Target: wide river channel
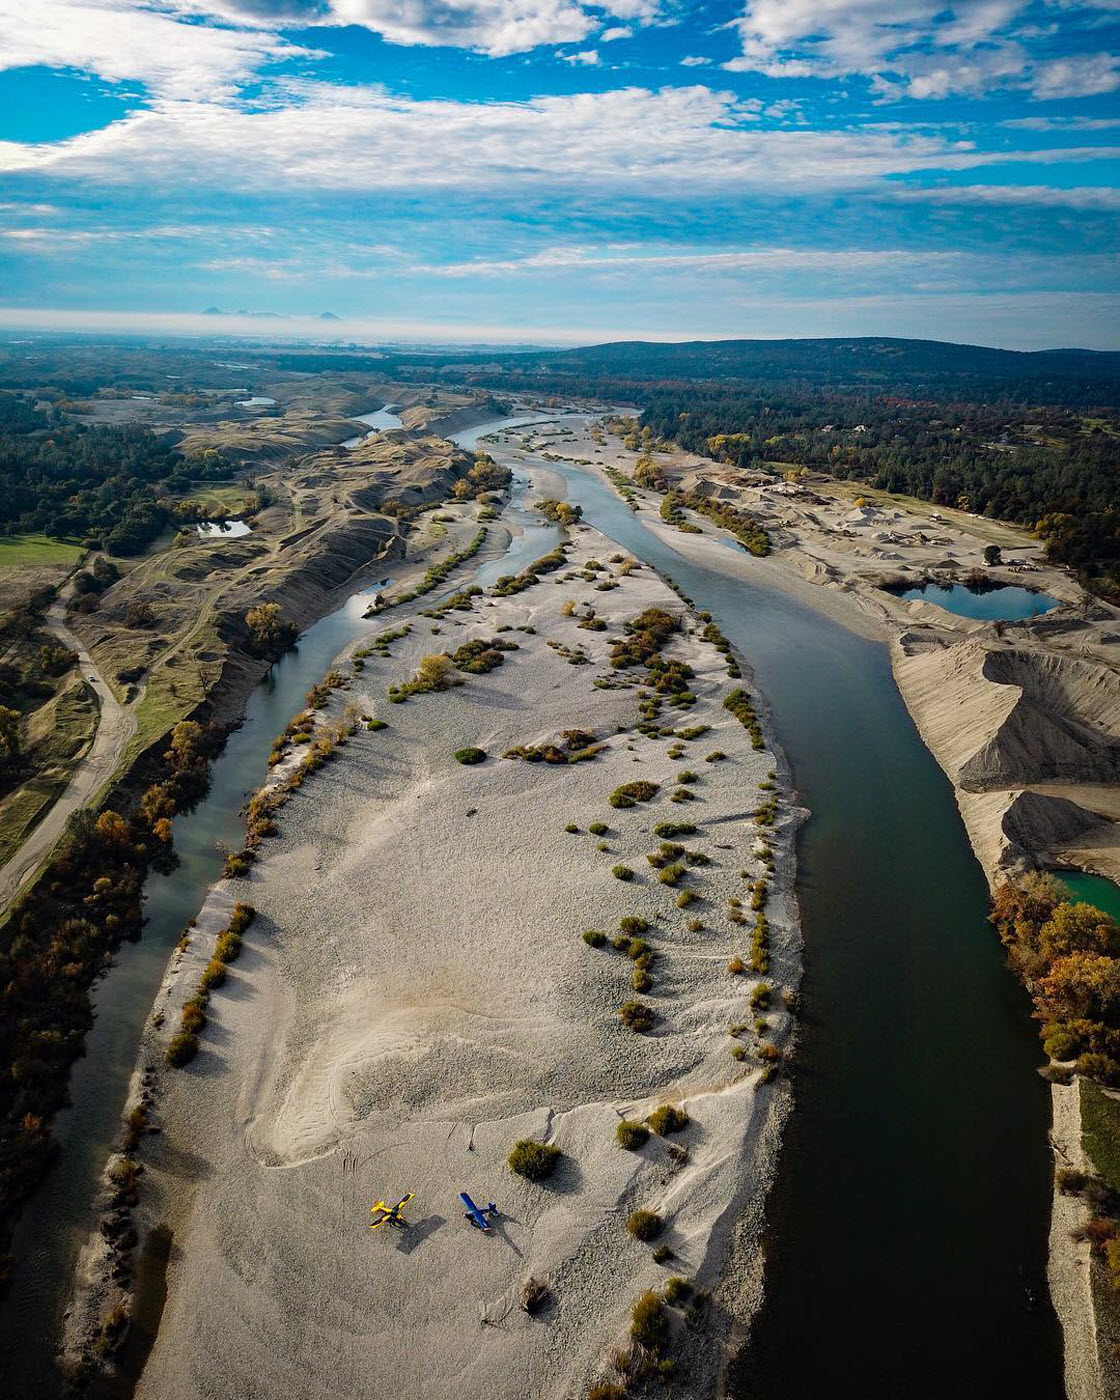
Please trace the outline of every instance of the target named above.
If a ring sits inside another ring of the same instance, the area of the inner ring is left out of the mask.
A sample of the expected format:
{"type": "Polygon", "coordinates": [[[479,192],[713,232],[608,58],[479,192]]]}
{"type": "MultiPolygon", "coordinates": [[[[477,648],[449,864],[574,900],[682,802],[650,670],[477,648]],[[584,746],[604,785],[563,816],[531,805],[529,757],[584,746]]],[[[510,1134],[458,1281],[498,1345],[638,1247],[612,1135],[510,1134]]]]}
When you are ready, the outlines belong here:
{"type": "MultiPolygon", "coordinates": [[[[1048,1091],[1036,1072],[1039,1054],[1025,998],[1002,965],[997,940],[985,921],[986,885],[966,839],[948,781],[925,749],[894,685],[886,647],[848,631],[777,589],[743,583],[689,562],[645,528],[605,483],[578,468],[551,461],[536,464],[562,476],[587,521],[676,581],[746,655],[770,704],[801,800],[813,813],[799,834],[797,888],[806,947],[795,1102],[770,1215],[765,1306],[737,1371],[741,1400],[942,1400],[949,1396],[1057,1400],[1062,1391],[1060,1333],[1046,1293],[1045,1268],[1051,1180],[1048,1091]]],[[[384,621],[363,622],[366,593],[305,632],[297,650],[273,667],[216,765],[208,797],[174,828],[179,869],[148,880],[144,938],[124,948],[96,994],[97,1020],[71,1081],[74,1106],[59,1118],[60,1160],[25,1212],[14,1243],[18,1266],[0,1316],[0,1371],[6,1396],[43,1400],[58,1393],[52,1358],[80,1239],[93,1223],[89,1200],[116,1132],[140,1033],[171,950],[222,867],[217,842],[239,845],[244,797],[264,778],[270,744],[342,647],[384,621]]],[[[484,585],[546,553],[557,537],[551,527],[531,524],[515,505],[508,514],[526,528],[506,555],[474,571],[484,585]]],[[[488,424],[455,437],[466,448],[501,425],[488,424]]],[[[526,463],[505,448],[486,446],[521,474],[526,463]]]]}

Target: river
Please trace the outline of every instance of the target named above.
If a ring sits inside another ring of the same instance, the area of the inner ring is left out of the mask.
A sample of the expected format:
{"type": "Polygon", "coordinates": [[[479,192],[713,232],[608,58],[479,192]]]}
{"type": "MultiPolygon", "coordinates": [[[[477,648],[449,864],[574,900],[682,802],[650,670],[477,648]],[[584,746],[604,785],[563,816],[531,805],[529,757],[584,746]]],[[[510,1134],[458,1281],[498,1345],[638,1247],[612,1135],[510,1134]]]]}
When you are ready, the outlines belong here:
{"type": "MultiPolygon", "coordinates": [[[[985,923],[985,884],[966,839],[947,780],[924,748],[895,688],[885,647],[849,632],[777,590],[736,582],[690,563],[650,532],[598,477],[561,463],[538,463],[563,478],[588,521],[680,583],[747,656],[769,701],[802,798],[814,813],[798,837],[798,894],[806,943],[801,1048],[794,1080],[796,1103],[773,1207],[766,1304],[738,1382],[743,1400],[818,1400],[825,1395],[918,1400],[956,1394],[1058,1400],[1061,1344],[1044,1281],[1050,1181],[1047,1090],[1035,1073],[1039,1052],[1024,997],[1002,966],[997,940],[985,923]]],[[[303,634],[297,651],[273,667],[216,765],[208,798],[175,826],[179,868],[147,882],[145,937],[126,948],[96,994],[97,1022],[71,1080],[74,1106],[57,1120],[61,1159],[23,1215],[14,1248],[20,1261],[0,1319],[0,1370],[13,1397],[43,1400],[58,1388],[50,1360],[79,1242],[92,1224],[89,1195],[116,1132],[140,1032],[174,943],[221,869],[216,842],[240,843],[243,798],[261,781],[270,744],[342,647],[384,621],[362,621],[365,593],[303,634]]],[[[552,527],[531,523],[515,504],[509,518],[525,527],[506,554],[475,571],[484,584],[548,552],[557,537],[552,527]]],[[[524,463],[501,445],[486,448],[517,471],[522,491],[524,463]]],[[[498,425],[488,424],[455,437],[469,449],[498,425]]]]}
{"type": "MultiPolygon", "coordinates": [[[[797,888],[805,945],[800,1044],[794,1081],[795,1101],[772,1208],[764,1308],[737,1371],[741,1400],[943,1400],[951,1394],[1010,1400],[1054,1400],[1063,1395],[1060,1330],[1048,1298],[1045,1274],[1052,1168],[1048,1144],[1050,1092],[1036,1072],[1041,1058],[1027,998],[1004,967],[999,943],[986,921],[987,886],[962,826],[950,783],[923,744],[895,686],[886,646],[849,632],[783,592],[727,579],[684,558],[645,527],[606,483],[584,470],[549,460],[538,465],[562,476],[587,521],[674,579],[745,654],[767,699],[801,799],[813,814],[799,834],[797,888]]],[[[500,445],[484,444],[498,460],[525,465],[500,445]]]]}

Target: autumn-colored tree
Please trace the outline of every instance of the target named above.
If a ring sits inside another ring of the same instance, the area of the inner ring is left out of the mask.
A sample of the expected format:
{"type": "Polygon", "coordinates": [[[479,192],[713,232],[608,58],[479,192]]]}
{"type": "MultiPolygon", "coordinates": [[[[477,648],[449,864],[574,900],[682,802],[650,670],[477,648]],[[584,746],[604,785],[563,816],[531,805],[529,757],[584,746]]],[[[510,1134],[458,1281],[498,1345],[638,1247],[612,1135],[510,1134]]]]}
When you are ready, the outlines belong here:
{"type": "Polygon", "coordinates": [[[0,768],[12,768],[20,757],[20,716],[19,711],[0,705],[0,768]]]}
{"type": "Polygon", "coordinates": [[[1113,1020],[1120,1014],[1120,961],[1106,956],[1098,956],[1085,952],[1075,952],[1056,960],[1040,983],[1039,996],[1041,1010],[1050,1020],[1061,1021],[1082,1018],[1098,1021],[1113,1020]]]}
{"type": "Polygon", "coordinates": [[[1068,902],[1057,905],[1050,917],[1040,928],[1038,936],[1038,949],[1049,962],[1074,952],[1106,953],[1113,954],[1120,950],[1120,929],[1114,920],[1100,910],[1084,902],[1068,902]]]}
{"type": "Polygon", "coordinates": [[[131,846],[132,834],[128,822],[113,810],[107,810],[98,816],[95,825],[97,835],[104,844],[122,849],[131,846]]]}
{"type": "Polygon", "coordinates": [[[165,760],[175,772],[185,772],[196,766],[202,757],[202,728],[197,722],[184,720],[176,724],[171,733],[170,747],[164,754],[165,760]]]}

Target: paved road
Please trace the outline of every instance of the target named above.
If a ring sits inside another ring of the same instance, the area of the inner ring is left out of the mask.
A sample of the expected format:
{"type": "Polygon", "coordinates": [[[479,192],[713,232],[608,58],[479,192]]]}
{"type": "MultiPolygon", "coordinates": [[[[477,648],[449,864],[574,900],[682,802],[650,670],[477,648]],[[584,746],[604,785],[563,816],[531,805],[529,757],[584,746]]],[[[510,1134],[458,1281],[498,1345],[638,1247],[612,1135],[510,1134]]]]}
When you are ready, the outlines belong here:
{"type": "Polygon", "coordinates": [[[137,729],[135,708],[139,695],[127,706],[121,705],[100,673],[86,648],[65,623],[65,612],[70,590],[65,590],[49,609],[45,622],[49,631],[78,656],[82,676],[96,693],[99,705],[98,727],[92,745],[75,770],[68,786],[27,838],[18,852],[0,870],[0,910],[7,907],[53,847],[71,814],[84,806],[113,774],[127,744],[137,729]]]}

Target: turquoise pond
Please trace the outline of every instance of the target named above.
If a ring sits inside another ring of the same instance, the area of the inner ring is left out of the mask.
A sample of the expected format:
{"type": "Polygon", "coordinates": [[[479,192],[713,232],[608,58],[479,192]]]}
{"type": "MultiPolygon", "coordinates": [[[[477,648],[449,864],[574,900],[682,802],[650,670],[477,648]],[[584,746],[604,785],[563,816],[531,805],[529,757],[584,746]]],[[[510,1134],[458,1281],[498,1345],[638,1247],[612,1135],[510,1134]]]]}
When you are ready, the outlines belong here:
{"type": "Polygon", "coordinates": [[[1090,904],[1102,910],[1120,922],[1120,885],[1104,877],[1081,872],[1059,871],[1057,876],[1069,890],[1076,900],[1090,904]]]}
{"type": "Polygon", "coordinates": [[[1059,600],[1048,595],[1015,585],[1003,585],[987,588],[974,588],[957,583],[946,585],[930,582],[921,586],[905,590],[898,595],[904,600],[919,600],[932,603],[958,615],[983,620],[1018,620],[1041,615],[1060,606],[1059,600]]]}

